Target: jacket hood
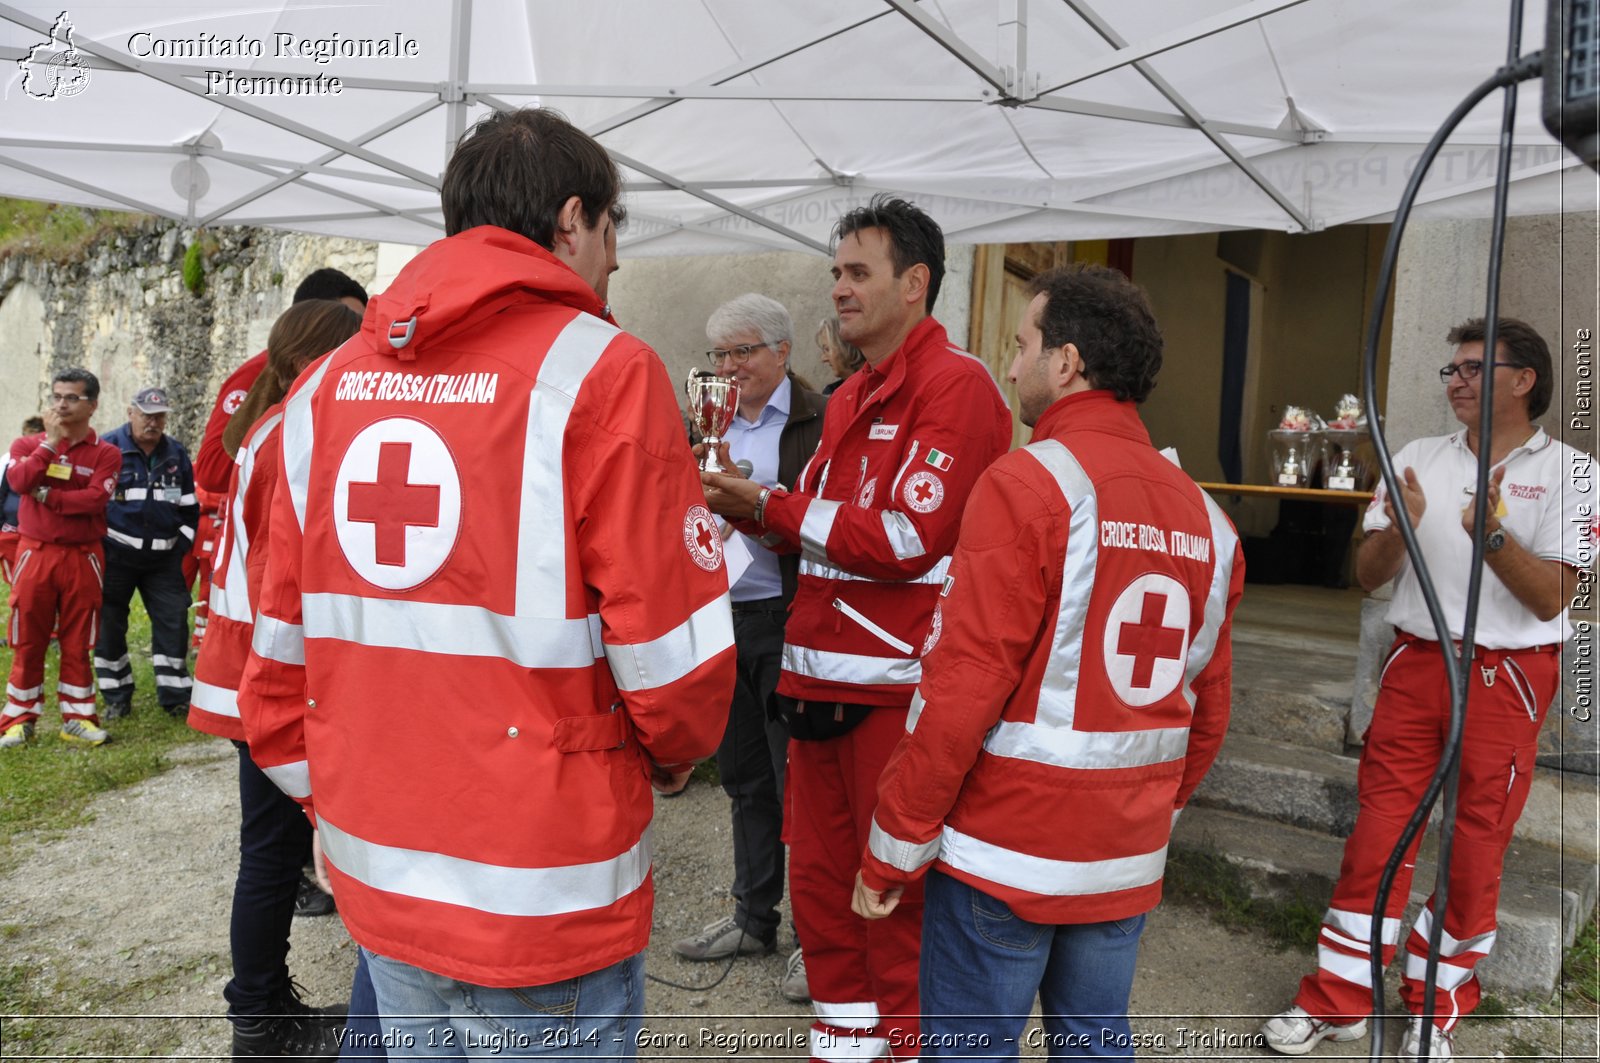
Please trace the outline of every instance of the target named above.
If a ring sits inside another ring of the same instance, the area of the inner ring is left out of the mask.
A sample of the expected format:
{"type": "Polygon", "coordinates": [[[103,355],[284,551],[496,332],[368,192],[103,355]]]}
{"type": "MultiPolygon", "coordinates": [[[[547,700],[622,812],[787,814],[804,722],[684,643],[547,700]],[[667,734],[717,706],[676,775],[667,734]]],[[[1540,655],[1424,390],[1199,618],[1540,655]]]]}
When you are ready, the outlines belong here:
{"type": "Polygon", "coordinates": [[[437,345],[511,306],[542,302],[556,302],[611,321],[609,312],[586,282],[568,266],[528,238],[495,226],[479,226],[433,243],[407,264],[389,287],[368,302],[360,335],[373,351],[405,361],[416,360],[437,345]]]}

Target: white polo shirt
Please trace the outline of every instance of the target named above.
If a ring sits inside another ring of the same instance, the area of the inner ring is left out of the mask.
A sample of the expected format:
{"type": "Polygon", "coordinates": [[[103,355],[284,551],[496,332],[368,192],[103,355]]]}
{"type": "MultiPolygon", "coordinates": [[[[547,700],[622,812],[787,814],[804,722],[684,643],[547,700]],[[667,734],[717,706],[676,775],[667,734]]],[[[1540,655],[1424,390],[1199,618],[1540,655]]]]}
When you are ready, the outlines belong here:
{"type": "MultiPolygon", "coordinates": [[[[1498,466],[1507,468],[1500,493],[1505,512],[1499,521],[1506,533],[1536,557],[1586,569],[1593,564],[1597,497],[1591,458],[1537,430],[1527,443],[1513,450],[1498,466]]],[[[1473,502],[1477,460],[1467,446],[1465,429],[1449,436],[1418,439],[1406,445],[1392,460],[1398,475],[1412,467],[1424,493],[1427,505],[1416,534],[1453,640],[1461,638],[1473,545],[1461,522],[1462,510],[1473,502]]],[[[1485,649],[1517,649],[1564,642],[1572,634],[1565,608],[1552,620],[1542,621],[1521,604],[1486,563],[1483,576],[1475,643],[1485,649]]],[[[1408,556],[1398,573],[1387,620],[1398,629],[1428,640],[1437,636],[1408,556]]],[[[1390,526],[1383,505],[1387,492],[1381,482],[1362,523],[1369,534],[1390,526]]]]}

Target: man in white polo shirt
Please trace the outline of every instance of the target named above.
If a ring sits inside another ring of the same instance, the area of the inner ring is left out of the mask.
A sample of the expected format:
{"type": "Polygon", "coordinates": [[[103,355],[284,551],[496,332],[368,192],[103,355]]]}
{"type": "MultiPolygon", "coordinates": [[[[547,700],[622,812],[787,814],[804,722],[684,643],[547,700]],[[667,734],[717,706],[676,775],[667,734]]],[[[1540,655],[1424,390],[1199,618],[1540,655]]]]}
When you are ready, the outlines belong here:
{"type": "MultiPolygon", "coordinates": [[[[1542,337],[1521,320],[1500,318],[1492,367],[1485,355],[1485,322],[1477,318],[1450,330],[1455,358],[1439,371],[1453,412],[1465,428],[1449,436],[1416,439],[1394,456],[1406,505],[1454,640],[1461,638],[1470,566],[1483,373],[1496,372],[1481,596],[1461,753],[1457,823],[1434,1001],[1429,1059],[1451,1059],[1453,1027],[1480,1001],[1475,966],[1493,947],[1502,860],[1530,788],[1540,724],[1559,685],[1560,648],[1571,633],[1565,610],[1593,556],[1594,503],[1573,478],[1589,459],[1551,438],[1532,422],[1551,405],[1551,353],[1542,337]]],[[[1319,938],[1318,969],[1303,980],[1292,1007],[1263,1025],[1266,1045],[1286,1054],[1306,1054],[1322,1040],[1347,1041],[1363,1036],[1370,1005],[1371,914],[1382,869],[1440,760],[1449,714],[1449,678],[1418,581],[1405,552],[1392,501],[1381,487],[1366,513],[1356,575],[1365,590],[1396,580],[1388,620],[1396,627],[1396,644],[1387,659],[1359,770],[1359,812],[1319,938]]],[[[1408,937],[1400,996],[1412,1017],[1399,1058],[1419,1057],[1427,941],[1435,913],[1431,898],[1408,937]]],[[[1394,956],[1418,845],[1414,841],[1390,893],[1382,929],[1385,963],[1394,956]]]]}

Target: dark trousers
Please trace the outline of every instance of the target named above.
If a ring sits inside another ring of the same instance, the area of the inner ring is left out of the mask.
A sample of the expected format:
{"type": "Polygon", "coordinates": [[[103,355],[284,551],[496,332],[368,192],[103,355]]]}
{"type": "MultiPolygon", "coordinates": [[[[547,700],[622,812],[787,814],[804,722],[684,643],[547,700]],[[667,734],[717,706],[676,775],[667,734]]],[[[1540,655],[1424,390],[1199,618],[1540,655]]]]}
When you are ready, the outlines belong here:
{"type": "Polygon", "coordinates": [[[765,940],[775,935],[780,921],[777,908],[785,889],[785,855],[782,837],[784,781],[788,733],[778,714],[775,700],[784,636],[785,609],[781,597],[749,603],[733,603],[737,667],[736,682],[725,733],[716,755],[722,787],[732,802],[732,830],[735,870],[732,892],[736,901],[735,921],[752,936],[765,940]]]}
{"type": "Polygon", "coordinates": [[[126,638],[131,598],[137,590],[151,621],[152,655],[158,702],[165,709],[174,711],[188,707],[192,685],[187,666],[188,637],[187,615],[191,600],[182,572],[182,555],[176,551],[147,552],[108,548],[102,601],[100,633],[94,650],[95,668],[101,694],[108,703],[130,704],[135,689],[126,638]]]}
{"type": "Polygon", "coordinates": [[[239,790],[241,810],[240,859],[233,898],[230,937],[234,975],[223,991],[232,1014],[245,1015],[279,1012],[277,1002],[288,985],[287,959],[291,926],[301,869],[309,859],[312,829],[301,807],[286,795],[255,765],[244,742],[235,742],[239,755],[239,790]]]}

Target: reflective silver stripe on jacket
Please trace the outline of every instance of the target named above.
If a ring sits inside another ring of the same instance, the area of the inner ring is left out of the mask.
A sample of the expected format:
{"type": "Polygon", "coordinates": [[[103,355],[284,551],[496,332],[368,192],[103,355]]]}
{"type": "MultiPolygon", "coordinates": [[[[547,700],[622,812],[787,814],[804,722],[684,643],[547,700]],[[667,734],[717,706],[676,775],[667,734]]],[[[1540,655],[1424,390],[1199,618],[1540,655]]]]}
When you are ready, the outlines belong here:
{"type": "Polygon", "coordinates": [[[581,385],[620,330],[598,318],[580,313],[561,330],[543,359],[529,401],[521,471],[522,480],[517,541],[515,607],[516,616],[565,619],[568,587],[567,559],[568,511],[563,460],[565,431],[581,385]]]}
{"type": "Polygon", "coordinates": [[[1210,520],[1214,564],[1201,627],[1190,647],[1182,690],[1191,710],[1197,701],[1193,684],[1214,655],[1226,613],[1227,601],[1230,587],[1237,536],[1225,514],[1206,491],[1200,490],[1210,520]]]}
{"type": "Polygon", "coordinates": [[[261,449],[273,429],[283,422],[283,410],[262,421],[238,451],[237,460],[238,469],[236,489],[230,505],[224,534],[231,543],[223,584],[212,583],[211,608],[217,614],[247,625],[254,622],[253,606],[249,597],[247,570],[248,555],[252,545],[246,527],[243,501],[255,474],[258,462],[273,460],[273,454],[261,455],[261,449]]]}
{"type": "Polygon", "coordinates": [[[1044,440],[1029,445],[1022,451],[1040,463],[1055,481],[1071,512],[1063,568],[1072,584],[1062,586],[1049,661],[1041,683],[1035,720],[1032,724],[1004,721],[988,735],[983,746],[991,755],[1038,761],[1063,767],[1104,767],[1103,751],[1078,748],[1079,744],[1095,741],[1084,732],[1074,732],[1078,675],[1082,665],[1083,641],[1090,595],[1077,591],[1092,586],[1097,563],[1098,539],[1098,502],[1092,482],[1066,446],[1057,440],[1044,440]],[[1080,763],[1080,754],[1087,754],[1092,763],[1080,763]]]}
{"type": "Polygon", "coordinates": [[[927,572],[922,575],[902,580],[880,580],[873,577],[855,574],[827,563],[816,560],[808,555],[802,557],[799,567],[800,575],[823,579],[880,583],[887,585],[942,584],[949,571],[951,556],[945,555],[927,572]]]}
{"type": "Polygon", "coordinates": [[[190,701],[191,705],[214,715],[235,718],[240,717],[236,690],[218,686],[196,679],[192,685],[190,701]]]}
{"type": "Polygon", "coordinates": [[[919,844],[897,838],[882,829],[874,817],[870,826],[868,847],[873,856],[881,861],[906,873],[913,873],[939,856],[940,852],[940,837],[929,842],[919,844]]]}
{"type": "Polygon", "coordinates": [[[997,884],[1043,896],[1079,896],[1104,894],[1151,885],[1162,878],[1168,847],[1148,853],[1102,860],[1070,861],[1051,859],[1007,849],[955,830],[947,825],[943,830],[940,842],[940,859],[949,866],[997,884]]]}
{"type": "Polygon", "coordinates": [[[305,662],[304,651],[305,632],[303,626],[278,620],[263,613],[257,616],[252,633],[252,650],[260,657],[288,665],[303,666],[305,662]]]}
{"type": "Polygon", "coordinates": [[[324,853],[339,870],[375,890],[500,915],[518,917],[554,916],[609,907],[641,888],[651,865],[649,830],[631,848],[614,857],[589,863],[546,867],[511,867],[437,853],[378,844],[349,834],[319,815],[319,836],[324,853]]]}
{"type": "Polygon", "coordinates": [[[800,527],[801,546],[806,555],[822,561],[827,561],[827,542],[837,513],[843,502],[813,498],[808,505],[800,527]]]}
{"type": "Polygon", "coordinates": [[[261,770],[276,786],[288,796],[298,800],[310,797],[311,793],[308,765],[305,759],[287,764],[269,767],[262,766],[261,770]]]}
{"type": "Polygon", "coordinates": [[[921,678],[920,661],[916,659],[876,657],[833,652],[786,644],[783,651],[782,664],[783,669],[806,677],[845,684],[870,686],[916,684],[921,678]]]}
{"type": "MultiPolygon", "coordinates": [[[[603,655],[598,616],[574,619],[506,615],[478,606],[421,602],[328,593],[303,595],[304,638],[335,638],[367,646],[409,650],[421,653],[503,658],[528,668],[586,668],[603,655]]],[[[256,642],[261,642],[259,620],[256,642]]]]}
{"type": "Polygon", "coordinates": [[[334,358],[325,358],[302,387],[288,400],[283,411],[284,416],[281,443],[283,451],[285,485],[289,491],[297,521],[303,531],[305,527],[310,475],[314,449],[312,400],[324,379],[334,358]]]}
{"type": "Polygon", "coordinates": [[[619,690],[630,691],[662,687],[684,677],[734,644],[732,617],[728,595],[724,594],[696,611],[682,624],[657,639],[637,644],[604,644],[604,652],[619,690]]]}
{"type": "Polygon", "coordinates": [[[915,527],[907,515],[886,510],[881,514],[887,540],[897,559],[906,560],[922,556],[926,550],[915,527]]]}

